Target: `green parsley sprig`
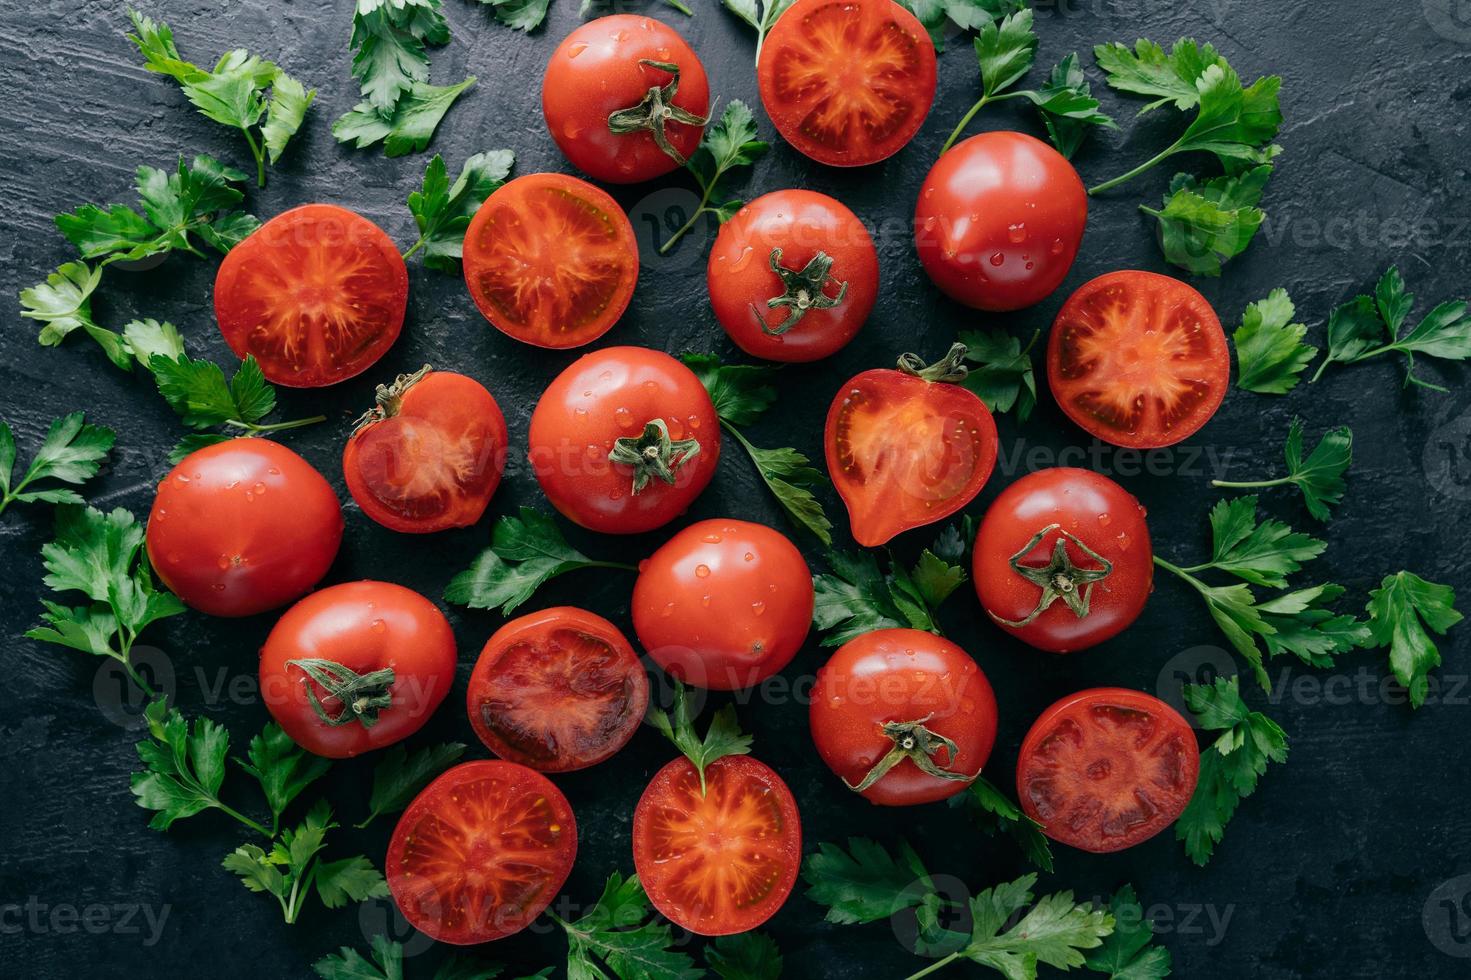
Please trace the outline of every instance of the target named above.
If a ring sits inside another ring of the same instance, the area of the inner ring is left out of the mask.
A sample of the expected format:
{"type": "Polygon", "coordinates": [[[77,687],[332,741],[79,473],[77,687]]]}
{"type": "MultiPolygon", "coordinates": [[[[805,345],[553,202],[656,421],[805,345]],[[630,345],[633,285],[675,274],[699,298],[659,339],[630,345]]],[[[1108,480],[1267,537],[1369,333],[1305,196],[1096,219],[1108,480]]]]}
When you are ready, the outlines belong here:
{"type": "Polygon", "coordinates": [[[1300,382],[1302,373],[1318,353],[1318,348],[1302,342],[1308,328],[1302,323],[1293,323],[1295,307],[1285,289],[1276,288],[1267,297],[1246,306],[1241,325],[1232,334],[1238,361],[1238,388],[1264,394],[1285,394],[1300,382]]]}
{"type": "Polygon", "coordinates": [[[706,791],[706,770],[714,761],[727,756],[749,754],[753,737],[742,732],[733,705],[727,704],[715,713],[704,736],[700,737],[695,732],[684,685],[676,679],[674,683],[674,695],[671,713],[652,707],[648,710],[647,721],[674,744],[696,768],[700,780],[702,797],[706,791]]]}
{"type": "Polygon", "coordinates": [[[747,932],[717,937],[705,949],[706,961],[715,974],[724,980],[780,980],[783,964],[783,958],[777,945],[769,936],[759,932],[747,932]]]}
{"type": "Polygon", "coordinates": [[[407,202],[419,232],[418,240],[402,255],[405,260],[422,250],[426,267],[453,274],[459,270],[464,238],[471,219],[483,201],[504,183],[514,165],[514,152],[502,149],[473,155],[467,159],[453,184],[449,183],[447,167],[438,153],[430,160],[419,189],[410,193],[407,202]]]}
{"type": "Polygon", "coordinates": [[[424,786],[458,760],[466,749],[466,744],[452,742],[426,747],[411,753],[400,743],[386,750],[374,770],[368,815],[354,827],[362,829],[378,817],[405,809],[424,786]]]}
{"type": "Polygon", "coordinates": [[[704,215],[713,215],[721,225],[733,216],[745,202],[734,200],[711,204],[718,191],[724,197],[723,180],[736,167],[751,166],[768,151],[770,144],[759,140],[754,118],[749,108],[741,100],[730,100],[719,120],[708,127],[698,148],[685,163],[685,169],[694,177],[701,191],[699,204],[683,225],[675,231],[658,249],[659,254],[667,254],[680,239],[691,230],[704,215]]]}
{"type": "Polygon", "coordinates": [[[1329,520],[1332,507],[1341,502],[1346,486],[1343,475],[1352,461],[1352,432],[1346,425],[1329,430],[1307,456],[1303,457],[1303,439],[1304,425],[1301,419],[1293,419],[1284,446],[1284,454],[1288,472],[1286,476],[1260,481],[1234,481],[1212,480],[1212,486],[1224,488],[1266,488],[1295,484],[1302,493],[1309,514],[1321,521],[1329,520]]]}
{"type": "Polygon", "coordinates": [[[17,455],[17,445],[10,426],[0,419],[0,514],[13,502],[36,502],[79,505],[86,503],[78,492],[67,487],[28,488],[37,481],[50,480],[78,487],[96,475],[115,442],[115,433],[110,428],[85,423],[83,412],[73,412],[52,421],[42,442],[18,481],[13,482],[13,473],[17,455]]]}
{"type": "MultiPolygon", "coordinates": [[[[403,980],[404,944],[389,939],[386,935],[378,934],[371,938],[369,955],[365,956],[351,947],[342,946],[337,953],[324,956],[313,963],[312,970],[323,980],[403,980]]],[[[452,956],[443,961],[433,976],[433,980],[498,980],[505,968],[497,963],[482,961],[465,956],[452,956]]],[[[543,980],[551,974],[551,968],[547,968],[534,975],[519,978],[519,980],[543,980]]]]}
{"type": "Polygon", "coordinates": [[[1441,664],[1441,655],[1426,629],[1442,635],[1464,617],[1454,608],[1455,592],[1451,587],[1430,582],[1408,571],[1400,571],[1383,579],[1379,588],[1371,591],[1366,609],[1369,616],[1367,627],[1375,645],[1389,648],[1390,664],[1396,678],[1409,692],[1412,707],[1421,707],[1428,693],[1428,672],[1441,664]]]}
{"type": "Polygon", "coordinates": [[[937,51],[943,50],[944,35],[952,22],[961,32],[976,31],[1007,16],[1026,9],[1030,0],[897,0],[907,9],[914,14],[928,32],[937,51]]]}
{"type": "Polygon", "coordinates": [[[882,572],[877,558],[872,552],[829,552],[827,559],[832,572],[814,574],[814,625],[823,633],[822,646],[838,646],[873,630],[891,628],[912,628],[943,635],[936,618],[936,608],[968,578],[964,569],[965,536],[953,526],[946,528],[934,545],[923,551],[915,565],[907,569],[889,555],[889,572],[882,572]]]}
{"type": "Polygon", "coordinates": [[[1167,261],[1190,272],[1210,276],[1220,276],[1223,264],[1246,250],[1267,215],[1258,206],[1273,168],[1270,164],[1261,164],[1236,175],[1228,174],[1200,182],[1188,173],[1175,174],[1161,210],[1140,204],[1140,210],[1157,220],[1162,249],[1167,261]]]}
{"type": "Polygon", "coordinates": [[[1024,348],[1019,339],[1000,330],[992,330],[985,333],[978,331],[961,331],[957,339],[966,348],[965,359],[970,367],[961,384],[978,395],[992,413],[1004,413],[1016,408],[1018,421],[1026,422],[1037,403],[1037,389],[1030,353],[1041,333],[1036,330],[1024,348]]]}
{"type": "Polygon", "coordinates": [[[979,774],[962,793],[950,798],[949,805],[962,807],[973,814],[976,825],[990,836],[1002,831],[1015,839],[1021,848],[1025,857],[1035,866],[1049,873],[1054,870],[1054,863],[1048,839],[1042,832],[1040,824],[1028,816],[1000,790],[979,774]]]}
{"type": "Polygon", "coordinates": [[[689,956],[673,949],[674,940],[669,926],[651,915],[648,899],[636,875],[625,878],[615,871],[609,878],[601,895],[591,910],[577,920],[567,921],[553,913],[547,913],[563,929],[568,941],[567,974],[569,978],[608,978],[609,973],[620,980],[699,980],[703,975],[689,956]]]}
{"type": "Polygon", "coordinates": [[[759,65],[764,39],[779,18],[796,0],[721,0],[722,5],[732,12],[749,26],[757,31],[757,40],[754,60],[759,65]]]}
{"type": "Polygon", "coordinates": [[[1172,955],[1166,948],[1153,944],[1154,925],[1145,915],[1132,884],[1124,884],[1110,900],[1109,914],[1114,918],[1114,930],[1097,948],[1086,955],[1085,966],[1091,971],[1106,974],[1113,980],[1162,980],[1172,973],[1172,955]]]}

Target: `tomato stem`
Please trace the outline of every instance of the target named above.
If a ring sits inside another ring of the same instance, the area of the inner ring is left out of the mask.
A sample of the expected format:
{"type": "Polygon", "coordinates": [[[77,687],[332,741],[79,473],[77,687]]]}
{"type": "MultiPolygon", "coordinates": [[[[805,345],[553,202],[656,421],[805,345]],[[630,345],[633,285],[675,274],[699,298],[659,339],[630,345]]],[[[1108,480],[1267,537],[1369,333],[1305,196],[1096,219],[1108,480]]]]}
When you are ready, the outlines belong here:
{"type": "Polygon", "coordinates": [[[1089,189],[1087,193],[1092,196],[1122,184],[1145,172],[1175,153],[1180,144],[1178,140],[1155,156],[1129,171],[1111,180],[1106,181],[1089,189]]]}

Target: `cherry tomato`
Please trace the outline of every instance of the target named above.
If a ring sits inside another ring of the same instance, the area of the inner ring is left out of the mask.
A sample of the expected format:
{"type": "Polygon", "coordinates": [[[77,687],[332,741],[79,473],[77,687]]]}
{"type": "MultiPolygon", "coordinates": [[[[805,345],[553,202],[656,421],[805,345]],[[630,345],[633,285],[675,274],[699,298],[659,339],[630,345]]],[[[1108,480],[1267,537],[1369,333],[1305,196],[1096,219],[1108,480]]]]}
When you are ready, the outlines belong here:
{"type": "Polygon", "coordinates": [[[496,401],[480,383],[461,374],[432,370],[427,366],[411,375],[400,375],[392,385],[379,385],[376,407],[360,419],[343,452],[343,471],[349,491],[367,516],[385,527],[402,532],[423,533],[473,525],[479,520],[501,479],[507,453],[508,429],[496,401]]]}
{"type": "Polygon", "coordinates": [[[1143,508],[1133,496],[1109,478],[1077,468],[1049,468],[1030,473],[1004,489],[984,515],[973,549],[973,583],[984,610],[1002,628],[1035,648],[1063,654],[1085,649],[1117,635],[1139,616],[1152,589],[1152,548],[1143,508]]]}
{"type": "Polygon", "coordinates": [[[1177,279],[1144,271],[1124,270],[1097,277],[1075,291],[1060,310],[1049,337],[1047,364],[1049,385],[1062,410],[1081,428],[1105,442],[1128,448],[1157,448],[1175,444],[1198,431],[1218,410],[1229,384],[1230,356],[1224,332],[1212,307],[1198,291],[1177,279]]]}
{"type": "Polygon", "coordinates": [[[799,0],[783,13],[763,40],[757,70],[761,100],[776,129],[795,149],[817,162],[837,166],[860,166],[884,160],[905,146],[919,130],[933,102],[937,79],[935,46],[919,19],[893,0],[799,0]]]}
{"type": "Polygon", "coordinates": [[[753,356],[779,361],[804,362],[826,357],[846,345],[860,329],[872,309],[879,285],[878,258],[870,235],[859,219],[836,199],[812,191],[793,189],[766,194],[744,206],[731,220],[722,225],[708,261],[707,280],[716,317],[734,343],[753,356]]]}
{"type": "Polygon", "coordinates": [[[875,804],[894,806],[932,802],[959,794],[974,781],[989,757],[996,738],[998,721],[996,698],[987,679],[971,657],[957,645],[927,632],[910,629],[881,629],[858,637],[841,646],[819,671],[812,691],[809,712],[813,740],[822,758],[847,786],[875,804]]]}
{"type": "Polygon", "coordinates": [[[234,617],[251,615],[288,603],[309,591],[326,573],[338,551],[344,526],[340,506],[330,485],[310,464],[286,447],[262,438],[239,438],[198,449],[173,468],[158,487],[147,526],[146,543],[149,560],[164,584],[189,606],[207,614],[234,617]]]}
{"type": "Polygon", "coordinates": [[[656,773],[636,806],[632,832],[635,869],[653,906],[670,921],[698,935],[715,936],[745,932],[761,925],[779,910],[795,884],[801,860],[801,825],[794,797],[783,780],[769,767],[745,754],[719,758],[706,767],[706,791],[702,794],[698,769],[686,758],[676,758],[656,773]]]}
{"type": "Polygon", "coordinates": [[[543,81],[542,104],[547,126],[554,140],[573,165],[598,180],[619,183],[641,182],[666,174],[683,165],[699,145],[709,108],[709,88],[703,64],[675,29],[646,16],[614,15],[597,18],[578,27],[560,44],[548,62],[543,81]]]}
{"type": "Polygon", "coordinates": [[[872,369],[853,377],[837,394],[828,413],[825,430],[825,448],[828,470],[848,511],[855,541],[866,547],[882,545],[901,532],[944,519],[965,507],[977,494],[993,470],[998,450],[998,435],[991,413],[976,394],[949,381],[963,376],[959,369],[965,348],[956,344],[944,360],[926,368],[914,354],[900,358],[900,370],[872,369]]]}
{"type": "Polygon", "coordinates": [[[385,878],[396,905],[412,927],[442,943],[468,945],[499,939],[523,930],[547,908],[564,884],[576,857],[578,836],[574,814],[565,796],[549,779],[532,769],[506,761],[482,760],[455,765],[430,783],[405,810],[393,833],[385,861],[385,878]]]}
{"type": "Polygon", "coordinates": [[[805,641],[811,624],[814,601],[811,571],[795,545],[782,534],[766,526],[732,519],[701,521],[682,530],[641,564],[632,599],[632,618],[641,644],[660,667],[683,682],[708,689],[733,690],[750,687],[784,669],[805,641]]]}
{"type": "Polygon", "coordinates": [[[349,210],[332,205],[312,204],[291,209],[269,220],[229,252],[218,269],[214,292],[215,313],[223,337],[237,357],[254,356],[269,382],[294,387],[318,387],[333,384],[363,372],[385,354],[399,336],[404,321],[408,289],[407,268],[392,240],[371,221],[349,210]]]}
{"type": "Polygon", "coordinates": [[[1017,771],[1018,799],[1027,815],[1042,825],[1043,832],[1055,841],[1095,853],[1115,852],[1143,842],[1171,825],[1185,809],[1197,785],[1200,760],[1195,736],[1188,722],[1166,703],[1145,693],[1119,688],[1094,688],[1066,697],[1048,708],[1032,727],[1023,741],[1017,771]]]}
{"type": "Polygon", "coordinates": [[[1066,277],[1078,252],[1088,213],[1087,193],[1073,166],[1053,148],[1029,135],[1005,131],[984,133],[962,141],[939,158],[922,184],[915,213],[915,242],[921,262],[933,283],[957,302],[986,311],[1011,311],[1034,305],[1052,293],[1066,277]]]}
{"type": "Polygon", "coordinates": [[[545,348],[570,348],[586,344],[605,334],[624,312],[633,294],[639,267],[636,241],[626,214],[608,194],[587,182],[563,174],[541,173],[518,177],[494,191],[482,204],[468,227],[463,248],[464,273],[469,291],[479,310],[496,329],[522,342],[545,348]]]}
{"type": "Polygon", "coordinates": [[[573,363],[546,388],[531,417],[528,460],[550,502],[569,519],[592,530],[607,533],[637,533],[657,528],[683,513],[713,478],[720,452],[720,431],[715,409],[704,386],[690,369],[664,352],[634,347],[612,347],[593,352],[573,363]]]}
{"type": "Polygon", "coordinates": [[[453,632],[443,613],[430,600],[404,587],[386,582],[360,581],[325,588],[297,602],[279,619],[262,648],[259,669],[260,690],[269,712],[295,742],[315,754],[331,758],[347,758],[397,742],[418,730],[446,697],[454,680],[457,656],[453,632]]]}
{"type": "Polygon", "coordinates": [[[481,741],[499,757],[545,772],[564,772],[584,768],[608,759],[627,743],[643,719],[649,700],[649,681],[631,645],[611,622],[590,612],[572,607],[557,607],[520,617],[505,624],[488,640],[471,675],[467,703],[471,724],[481,741]]]}

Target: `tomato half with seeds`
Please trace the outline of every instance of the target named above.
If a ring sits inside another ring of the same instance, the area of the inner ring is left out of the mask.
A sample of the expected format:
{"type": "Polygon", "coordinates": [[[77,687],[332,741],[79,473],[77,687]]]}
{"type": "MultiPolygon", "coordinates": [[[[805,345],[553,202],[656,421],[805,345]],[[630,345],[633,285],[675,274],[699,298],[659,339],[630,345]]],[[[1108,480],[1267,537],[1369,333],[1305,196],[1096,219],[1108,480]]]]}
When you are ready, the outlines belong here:
{"type": "Polygon", "coordinates": [[[377,523],[399,532],[424,533],[472,525],[480,519],[501,479],[507,454],[508,430],[495,398],[477,381],[457,373],[432,370],[428,365],[416,373],[399,376],[392,385],[378,385],[377,405],[359,420],[345,447],[342,466],[348,489],[365,514],[377,523]]]}
{"type": "Polygon", "coordinates": [[[632,647],[613,623],[595,614],[575,607],[556,607],[517,618],[501,627],[487,642],[471,675],[467,697],[469,719],[480,740],[499,757],[545,772],[564,772],[585,768],[610,758],[629,741],[643,719],[649,698],[649,681],[632,647]]]}
{"type": "Polygon", "coordinates": [[[573,812],[564,794],[547,778],[534,770],[504,760],[484,760],[457,764],[430,783],[404,811],[389,842],[384,873],[396,906],[414,928],[438,941],[456,945],[468,945],[500,939],[522,930],[546,909],[566,881],[577,852],[578,834],[573,812]]]}
{"type": "Polygon", "coordinates": [[[860,166],[884,160],[905,146],[916,134],[933,104],[937,79],[935,45],[919,20],[894,0],[799,0],[783,13],[763,40],[757,72],[762,103],[777,130],[795,149],[817,162],[837,166],[860,166]]]}
{"type": "Polygon", "coordinates": [[[1099,474],[1076,468],[1049,468],[1030,473],[1004,489],[987,511],[979,527],[973,550],[973,579],[980,603],[994,622],[1032,647],[1061,654],[1081,650],[1113,637],[1134,622],[1143,609],[1152,587],[1152,548],[1143,506],[1119,484],[1099,474]]]}
{"type": "Polygon", "coordinates": [[[229,251],[220,265],[215,281],[214,304],[220,331],[233,352],[242,358],[252,354],[269,382],[294,387],[321,387],[361,374],[385,354],[399,336],[404,321],[408,290],[407,268],[392,240],[373,222],[343,207],[312,203],[278,214],[229,251]]]}
{"type": "Polygon", "coordinates": [[[1120,688],[1094,688],[1066,697],[1048,708],[1029,731],[1022,744],[1017,772],[1018,795],[1023,810],[1054,840],[1093,853],[1107,853],[1131,847],[1154,836],[1173,824],[1188,804],[1198,782],[1200,759],[1195,734],[1187,721],[1165,702],[1144,693],[1120,688]]]}
{"type": "Polygon", "coordinates": [[[632,832],[635,869],[651,902],[670,921],[696,934],[707,936],[729,935],[755,929],[777,912],[794,887],[801,861],[801,828],[796,802],[787,785],[773,769],[747,755],[721,757],[705,767],[706,789],[702,795],[699,771],[687,758],[677,758],[657,772],[636,806],[632,832]]]}
{"type": "Polygon", "coordinates": [[[841,388],[830,407],[825,428],[825,449],[828,471],[849,513],[853,536],[860,545],[871,547],[884,544],[903,531],[939,521],[961,510],[976,496],[992,472],[998,454],[998,436],[993,416],[977,395],[953,382],[963,378],[964,346],[956,344],[942,361],[927,367],[916,355],[906,354],[899,362],[899,369],[874,369],[857,375],[841,388]]]}
{"type": "Polygon", "coordinates": [[[1219,319],[1208,301],[1196,290],[1177,279],[1144,271],[1124,270],[1097,277],[1075,291],[1060,310],[1048,339],[1047,366],[1049,385],[1060,407],[1076,424],[1095,437],[1121,447],[1145,449],[1168,446],[1189,437],[1206,424],[1219,408],[1229,384],[1230,354],[1219,319]]]}
{"type": "Polygon", "coordinates": [[[463,245],[463,270],[470,294],[480,311],[496,329],[522,342],[545,348],[570,348],[586,344],[605,334],[626,310],[638,277],[638,254],[632,226],[621,208],[606,192],[584,181],[563,174],[541,173],[517,177],[487,196],[471,221],[463,245]]]}

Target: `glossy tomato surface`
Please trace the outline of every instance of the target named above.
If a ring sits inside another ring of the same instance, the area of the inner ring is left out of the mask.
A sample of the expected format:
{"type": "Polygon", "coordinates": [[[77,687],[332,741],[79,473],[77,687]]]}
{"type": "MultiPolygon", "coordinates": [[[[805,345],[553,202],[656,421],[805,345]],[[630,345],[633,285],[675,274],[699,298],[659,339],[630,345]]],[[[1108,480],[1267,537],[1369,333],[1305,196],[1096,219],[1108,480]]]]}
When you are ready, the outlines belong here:
{"type": "Polygon", "coordinates": [[[1185,282],[1150,272],[1127,270],[1098,276],[1075,291],[1060,310],[1048,339],[1047,366],[1049,386],[1060,407],[1081,429],[1106,442],[1128,448],[1157,448],[1177,443],[1198,431],[1217,411],[1229,386],[1230,354],[1219,319],[1208,301],[1185,282]]]}
{"type": "Polygon", "coordinates": [[[1034,305],[1050,295],[1066,278],[1078,251],[1086,224],[1088,200],[1083,184],[1069,161],[1048,144],[1024,134],[1000,131],[972,136],[941,155],[921,186],[915,212],[915,240],[920,259],[931,280],[947,295],[966,306],[988,311],[1011,311],[1034,305]]]}
{"type": "Polygon", "coordinates": [[[763,525],[731,519],[701,521],[680,531],[641,565],[632,600],[632,616],[641,645],[664,670],[685,683],[718,691],[747,688],[778,672],[789,663],[807,637],[812,618],[814,594],[810,569],[794,544],[782,534],[763,525]]]}
{"type": "Polygon", "coordinates": [[[1066,697],[1047,709],[1029,731],[1022,744],[1017,771],[1018,794],[1023,809],[1051,839],[1093,853],[1107,853],[1135,846],[1164,830],[1177,819],[1192,797],[1198,780],[1200,760],[1195,734],[1187,721],[1165,702],[1144,693],[1120,688],[1094,688],[1066,697]]]}
{"type": "Polygon", "coordinates": [[[919,130],[934,100],[937,78],[935,45],[917,18],[893,0],[797,0],[782,14],[763,41],[757,73],[762,104],[780,134],[796,150],[820,163],[836,166],[860,166],[884,160],[905,146],[919,130]]]}
{"type": "Polygon", "coordinates": [[[673,171],[695,152],[704,128],[687,120],[708,117],[709,87],[702,62],[675,29],[650,17],[621,14],[597,18],[573,30],[550,56],[543,79],[542,106],[549,132],[572,164],[595,179],[619,184],[645,181],[673,171]],[[652,127],[659,126],[672,154],[658,146],[652,127]],[[663,115],[671,107],[676,110],[677,119],[663,115]],[[649,62],[677,67],[674,73],[649,62]]]}
{"type": "Polygon", "coordinates": [[[261,651],[259,674],[261,695],[273,717],[295,742],[313,753],[330,758],[347,758],[395,743],[418,730],[446,697],[455,679],[456,647],[451,627],[442,612],[428,599],[404,587],[387,582],[361,581],[327,587],[297,602],[278,620],[261,651]]]}
{"type": "Polygon", "coordinates": [[[391,386],[380,386],[377,407],[361,420],[344,448],[343,470],[348,489],[366,515],[383,526],[402,532],[423,533],[473,525],[479,520],[500,482],[507,454],[508,430],[497,402],[479,382],[458,373],[428,370],[401,377],[391,386]]]}
{"type": "Polygon", "coordinates": [[[587,354],[571,365],[546,388],[532,415],[529,433],[529,462],[548,500],[569,519],[592,530],[607,533],[637,533],[657,528],[683,513],[712,479],[719,458],[721,434],[715,409],[703,384],[690,369],[666,353],[637,347],[611,347],[587,354]],[[667,461],[673,484],[653,475],[635,490],[639,467],[609,458],[617,450],[627,449],[637,457],[641,439],[661,426],[671,445],[661,448],[657,438],[649,437],[654,453],[667,461]]]}
{"type": "Polygon", "coordinates": [[[1049,468],[1030,473],[1004,489],[984,515],[974,544],[972,576],[981,605],[996,624],[1035,648],[1060,653],[1078,651],[1109,639],[1130,625],[1142,611],[1152,586],[1152,548],[1143,507],[1130,493],[1109,478],[1079,468],[1049,468]]]}
{"type": "Polygon", "coordinates": [[[309,204],[278,214],[228,252],[217,271],[214,292],[215,313],[223,338],[238,357],[253,355],[270,382],[293,387],[317,387],[333,384],[365,371],[388,351],[402,331],[409,285],[406,266],[392,240],[371,221],[349,210],[331,205],[309,204]]]}
{"type": "Polygon", "coordinates": [[[745,205],[731,220],[722,225],[708,260],[707,281],[715,316],[734,343],[753,356],[784,362],[806,362],[829,356],[847,344],[860,329],[873,308],[879,285],[878,257],[870,235],[858,217],[832,197],[812,191],[793,189],[768,193],[745,205]],[[778,274],[773,263],[785,271],[778,274]]]}
{"type": "Polygon", "coordinates": [[[478,737],[496,756],[545,772],[564,772],[584,768],[608,759],[629,741],[644,717],[649,698],[649,681],[632,647],[617,628],[603,617],[575,607],[555,607],[517,618],[501,627],[487,642],[471,675],[467,696],[468,716],[478,737]]]}
{"type": "Polygon", "coordinates": [[[846,784],[872,802],[883,805],[910,805],[945,799],[966,790],[985,764],[995,743],[998,721],[997,703],[990,683],[972,658],[956,644],[927,632],[910,629],[882,629],[862,635],[841,646],[819,671],[812,692],[809,712],[813,740],[823,760],[846,784]],[[895,755],[893,768],[875,771],[893,751],[905,748],[909,739],[916,747],[906,755],[895,755]],[[922,756],[948,777],[924,772],[916,760],[922,756]],[[867,778],[876,775],[877,779],[860,789],[867,778]],[[953,757],[944,739],[955,745],[953,757]]]}
{"type": "Polygon", "coordinates": [[[589,343],[608,331],[628,307],[638,276],[638,254],[631,224],[619,205],[604,191],[584,181],[562,174],[538,173],[512,179],[486,198],[472,220],[465,236],[463,265],[467,286],[479,310],[496,329],[520,341],[544,348],[571,348],[589,343]]]}
{"type": "Polygon", "coordinates": [[[747,755],[719,757],[706,768],[707,789],[702,797],[698,771],[687,758],[676,758],[655,774],[636,806],[632,830],[634,866],[654,907],[673,923],[698,935],[713,936],[735,934],[759,927],[783,905],[795,883],[801,861],[801,827],[796,803],[786,784],[773,769],[747,755]]]}
{"type": "Polygon", "coordinates": [[[430,783],[406,809],[393,832],[385,861],[385,876],[396,906],[414,928],[440,942],[464,946],[503,938],[525,929],[553,900],[565,882],[577,853],[578,834],[573,812],[564,795],[549,779],[534,770],[507,761],[483,760],[457,764],[430,783]]]}
{"type": "Polygon", "coordinates": [[[193,609],[217,616],[247,616],[283,605],[308,592],[326,574],[338,551],[344,527],[340,505],[330,485],[309,463],[283,445],[261,438],[240,438],[198,449],[174,467],[159,485],[147,525],[146,543],[149,560],[163,583],[193,609]]]}

